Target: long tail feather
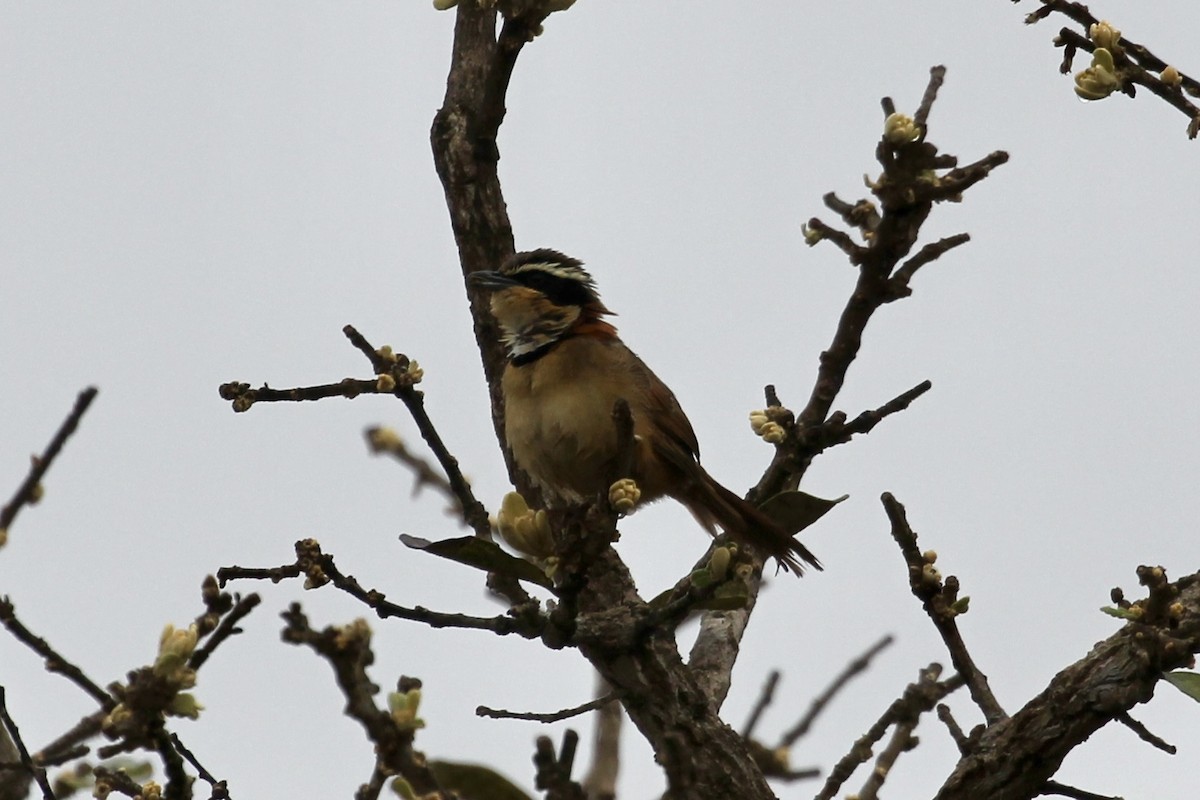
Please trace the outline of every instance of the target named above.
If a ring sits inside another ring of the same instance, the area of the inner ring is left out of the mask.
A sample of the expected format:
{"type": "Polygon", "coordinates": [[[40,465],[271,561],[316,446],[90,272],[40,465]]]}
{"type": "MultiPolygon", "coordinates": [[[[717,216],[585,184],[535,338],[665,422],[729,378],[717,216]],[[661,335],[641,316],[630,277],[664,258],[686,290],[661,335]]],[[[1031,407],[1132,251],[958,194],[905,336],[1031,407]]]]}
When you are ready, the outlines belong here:
{"type": "Polygon", "coordinates": [[[801,575],[804,569],[802,561],[819,570],[823,568],[815,556],[801,543],[789,534],[767,515],[725,487],[701,470],[703,479],[690,485],[688,495],[679,498],[702,524],[711,531],[715,525],[720,527],[735,538],[776,559],[782,569],[801,575]]]}

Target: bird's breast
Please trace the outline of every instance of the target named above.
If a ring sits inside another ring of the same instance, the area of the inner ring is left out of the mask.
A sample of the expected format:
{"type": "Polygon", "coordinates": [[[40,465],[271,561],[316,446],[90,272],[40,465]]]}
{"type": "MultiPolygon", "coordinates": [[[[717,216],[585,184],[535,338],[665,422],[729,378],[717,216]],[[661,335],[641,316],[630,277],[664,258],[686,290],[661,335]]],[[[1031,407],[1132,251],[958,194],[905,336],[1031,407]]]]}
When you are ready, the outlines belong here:
{"type": "MultiPolygon", "coordinates": [[[[502,384],[505,400],[505,436],[517,463],[545,490],[567,502],[578,502],[606,488],[619,449],[612,415],[613,406],[622,395],[616,358],[620,344],[579,337],[562,341],[543,357],[522,366],[507,365],[502,384]]],[[[624,398],[636,407],[636,398],[624,398]]]]}

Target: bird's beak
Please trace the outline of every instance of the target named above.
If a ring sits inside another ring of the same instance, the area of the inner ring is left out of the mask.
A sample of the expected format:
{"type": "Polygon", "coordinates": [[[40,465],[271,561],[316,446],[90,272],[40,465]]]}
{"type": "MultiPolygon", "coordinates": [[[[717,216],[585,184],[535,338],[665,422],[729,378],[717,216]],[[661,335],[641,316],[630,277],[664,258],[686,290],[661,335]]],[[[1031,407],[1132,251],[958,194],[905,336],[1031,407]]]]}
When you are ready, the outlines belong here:
{"type": "Polygon", "coordinates": [[[518,285],[518,282],[507,276],[495,271],[478,271],[471,273],[468,277],[468,284],[474,287],[489,290],[498,290],[518,285]]]}

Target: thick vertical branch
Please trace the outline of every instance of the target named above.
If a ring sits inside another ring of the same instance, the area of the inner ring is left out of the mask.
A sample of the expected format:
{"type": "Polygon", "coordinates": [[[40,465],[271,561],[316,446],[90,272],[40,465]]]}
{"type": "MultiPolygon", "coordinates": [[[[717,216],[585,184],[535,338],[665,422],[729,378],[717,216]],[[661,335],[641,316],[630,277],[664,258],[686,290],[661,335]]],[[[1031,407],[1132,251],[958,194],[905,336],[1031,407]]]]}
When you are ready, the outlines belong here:
{"type": "MultiPolygon", "coordinates": [[[[604,679],[618,692],[632,721],[652,745],[668,779],[668,795],[673,798],[739,797],[754,800],[774,797],[740,737],[720,720],[708,694],[699,687],[680,657],[672,632],[647,623],[648,607],[639,598],[630,575],[611,548],[597,546],[611,541],[611,518],[605,531],[591,514],[584,531],[563,530],[565,536],[581,536],[597,548],[575,566],[582,572],[561,600],[556,616],[565,629],[575,628],[573,638],[604,679]]],[[[459,3],[446,100],[434,119],[431,136],[437,171],[442,182],[464,275],[494,266],[514,251],[513,236],[498,176],[497,132],[504,117],[504,98],[516,59],[546,15],[538,13],[507,19],[496,37],[497,12],[474,3],[459,3]]],[[[479,296],[471,296],[475,330],[490,391],[497,436],[503,444],[503,403],[499,386],[504,356],[495,322],[479,296]]],[[[523,494],[533,488],[516,471],[506,452],[514,482],[523,494]]]]}

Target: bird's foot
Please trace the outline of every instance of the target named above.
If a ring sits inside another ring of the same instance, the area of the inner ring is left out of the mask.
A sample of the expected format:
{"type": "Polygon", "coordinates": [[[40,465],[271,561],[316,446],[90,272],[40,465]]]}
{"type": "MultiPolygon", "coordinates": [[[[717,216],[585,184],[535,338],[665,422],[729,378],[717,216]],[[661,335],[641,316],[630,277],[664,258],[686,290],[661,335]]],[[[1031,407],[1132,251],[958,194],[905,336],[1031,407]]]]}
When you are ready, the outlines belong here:
{"type": "Polygon", "coordinates": [[[612,509],[619,514],[628,514],[634,509],[641,497],[641,491],[636,482],[630,478],[623,478],[613,483],[609,489],[608,498],[612,509]]]}

